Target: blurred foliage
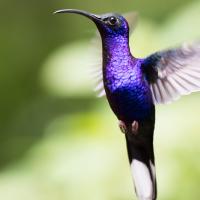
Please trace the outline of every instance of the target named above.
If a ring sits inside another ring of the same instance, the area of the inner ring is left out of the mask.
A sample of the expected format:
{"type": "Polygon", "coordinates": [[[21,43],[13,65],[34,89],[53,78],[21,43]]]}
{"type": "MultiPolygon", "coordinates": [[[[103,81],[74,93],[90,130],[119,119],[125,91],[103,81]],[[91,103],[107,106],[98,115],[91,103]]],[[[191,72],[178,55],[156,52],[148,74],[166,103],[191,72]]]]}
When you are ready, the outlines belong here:
{"type": "MultiPolygon", "coordinates": [[[[85,19],[79,16],[72,15],[53,16],[52,11],[61,8],[77,8],[99,13],[114,11],[122,13],[132,10],[138,10],[141,17],[137,28],[130,41],[133,53],[139,57],[147,55],[154,51],[179,44],[184,41],[199,39],[200,33],[200,1],[178,0],[170,0],[163,2],[158,0],[146,1],[121,1],[107,0],[95,1],[87,0],[83,2],[79,0],[75,1],[9,1],[1,0],[0,35],[0,88],[1,92],[0,115],[0,168],[0,199],[6,200],[17,199],[60,200],[69,199],[73,200],[81,198],[91,200],[111,199],[116,200],[131,199],[134,193],[128,164],[123,136],[118,129],[116,120],[109,108],[105,99],[95,99],[91,89],[92,82],[87,75],[87,68],[90,59],[89,42],[95,31],[95,27],[85,19]]],[[[200,161],[198,157],[200,149],[198,144],[199,116],[200,111],[199,102],[200,94],[194,94],[170,105],[158,107],[155,137],[159,199],[182,199],[198,199],[200,195],[198,188],[200,177],[200,161]]]]}

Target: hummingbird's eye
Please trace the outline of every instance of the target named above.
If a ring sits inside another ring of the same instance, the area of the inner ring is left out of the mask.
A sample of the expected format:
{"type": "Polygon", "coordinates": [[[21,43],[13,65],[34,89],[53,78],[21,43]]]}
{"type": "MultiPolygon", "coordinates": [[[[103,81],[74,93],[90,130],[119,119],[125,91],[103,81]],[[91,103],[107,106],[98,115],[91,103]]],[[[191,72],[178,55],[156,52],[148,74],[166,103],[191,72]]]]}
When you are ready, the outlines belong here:
{"type": "Polygon", "coordinates": [[[118,24],[118,19],[116,17],[112,16],[108,18],[108,23],[113,26],[117,24],[118,24]]]}

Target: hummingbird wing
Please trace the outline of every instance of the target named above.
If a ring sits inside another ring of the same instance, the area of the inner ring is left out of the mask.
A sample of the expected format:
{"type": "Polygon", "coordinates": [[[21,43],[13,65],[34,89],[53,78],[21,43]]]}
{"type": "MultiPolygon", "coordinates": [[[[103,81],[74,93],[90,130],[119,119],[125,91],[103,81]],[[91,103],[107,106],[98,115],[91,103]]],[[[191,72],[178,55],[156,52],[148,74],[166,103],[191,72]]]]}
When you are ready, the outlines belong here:
{"type": "Polygon", "coordinates": [[[94,66],[90,66],[93,68],[91,72],[92,72],[91,75],[95,82],[95,86],[94,90],[97,94],[97,97],[101,97],[105,96],[105,91],[104,89],[102,67],[103,63],[102,56],[102,45],[101,38],[99,32],[98,33],[97,31],[95,36],[91,41],[91,45],[92,49],[91,54],[92,63],[96,63],[92,65],[94,66]]]}
{"type": "Polygon", "coordinates": [[[192,44],[185,44],[180,47],[175,49],[171,49],[155,53],[146,58],[143,62],[142,66],[144,71],[146,75],[147,80],[149,81],[152,94],[153,98],[155,104],[162,104],[169,103],[178,99],[183,95],[187,95],[193,92],[200,91],[200,43],[196,43],[192,44]]]}
{"type": "MultiPolygon", "coordinates": [[[[97,96],[100,97],[106,96],[105,95],[104,85],[103,83],[102,64],[102,43],[100,35],[98,31],[97,31],[95,36],[92,40],[91,42],[92,44],[92,56],[91,54],[92,59],[92,63],[94,63],[92,67],[93,69],[91,70],[92,74],[91,74],[94,79],[95,79],[96,85],[94,89],[95,92],[97,92],[97,96]]],[[[138,20],[138,13],[136,12],[131,12],[123,14],[124,17],[127,21],[129,25],[129,34],[131,35],[135,28],[138,20]]]]}

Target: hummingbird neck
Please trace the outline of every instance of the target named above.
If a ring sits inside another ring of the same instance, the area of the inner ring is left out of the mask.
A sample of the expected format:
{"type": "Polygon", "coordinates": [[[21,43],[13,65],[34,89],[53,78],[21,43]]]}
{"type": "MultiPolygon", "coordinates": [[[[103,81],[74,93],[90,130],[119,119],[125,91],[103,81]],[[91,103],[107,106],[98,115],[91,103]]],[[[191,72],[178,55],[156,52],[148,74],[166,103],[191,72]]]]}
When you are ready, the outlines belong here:
{"type": "Polygon", "coordinates": [[[116,36],[118,37],[113,37],[103,38],[102,42],[103,52],[103,57],[104,63],[110,62],[113,61],[125,60],[129,58],[132,58],[133,60],[133,56],[131,54],[129,44],[129,40],[127,36],[127,38],[122,36],[116,36]]]}

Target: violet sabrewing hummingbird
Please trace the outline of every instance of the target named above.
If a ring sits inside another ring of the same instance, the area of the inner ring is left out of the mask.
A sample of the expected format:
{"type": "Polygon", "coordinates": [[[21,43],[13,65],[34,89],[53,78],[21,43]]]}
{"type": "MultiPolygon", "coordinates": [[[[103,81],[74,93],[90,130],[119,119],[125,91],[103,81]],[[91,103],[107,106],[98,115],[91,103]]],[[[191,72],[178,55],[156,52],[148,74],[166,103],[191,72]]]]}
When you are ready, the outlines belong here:
{"type": "Polygon", "coordinates": [[[146,58],[135,58],[131,53],[129,45],[129,36],[130,28],[126,19],[121,15],[114,13],[109,13],[101,15],[92,14],[84,11],[73,9],[62,9],[54,13],[74,13],[82,15],[93,21],[96,25],[101,36],[103,53],[102,56],[102,86],[105,92],[109,104],[119,121],[119,126],[121,130],[125,135],[129,160],[131,167],[131,171],[135,187],[136,194],[139,200],[156,200],[157,194],[155,167],[153,144],[153,139],[155,120],[155,104],[169,103],[177,99],[181,96],[200,90],[200,44],[185,44],[178,48],[170,49],[154,53],[146,58]]]}

